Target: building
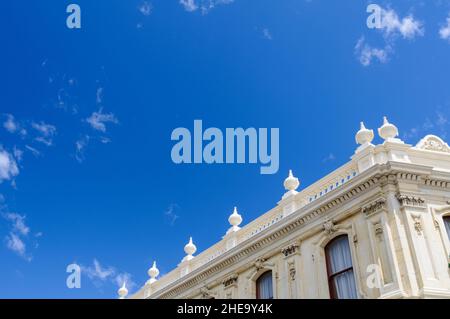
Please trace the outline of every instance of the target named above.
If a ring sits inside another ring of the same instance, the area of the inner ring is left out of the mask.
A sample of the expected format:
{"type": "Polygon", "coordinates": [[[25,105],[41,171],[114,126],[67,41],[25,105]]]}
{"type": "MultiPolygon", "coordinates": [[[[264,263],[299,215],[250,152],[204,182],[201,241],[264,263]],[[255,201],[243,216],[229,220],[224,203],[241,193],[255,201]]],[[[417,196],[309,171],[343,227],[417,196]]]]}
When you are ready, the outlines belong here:
{"type": "MultiPolygon", "coordinates": [[[[219,242],[194,257],[196,248],[191,238],[185,249],[186,255],[175,269],[157,280],[159,273],[155,262],[148,272],[150,279],[130,298],[390,298],[450,298],[450,147],[437,136],[427,135],[415,146],[405,144],[398,136],[398,129],[386,119],[377,132],[384,141],[381,145],[372,145],[374,133],[362,124],[356,135],[358,147],[348,163],[298,193],[299,181],[291,172],[284,182],[285,193],[275,207],[244,227],[238,227],[243,220],[235,208],[229,219],[231,227],[219,242]]],[[[126,298],[126,288],[122,287],[118,294],[126,298]]]]}

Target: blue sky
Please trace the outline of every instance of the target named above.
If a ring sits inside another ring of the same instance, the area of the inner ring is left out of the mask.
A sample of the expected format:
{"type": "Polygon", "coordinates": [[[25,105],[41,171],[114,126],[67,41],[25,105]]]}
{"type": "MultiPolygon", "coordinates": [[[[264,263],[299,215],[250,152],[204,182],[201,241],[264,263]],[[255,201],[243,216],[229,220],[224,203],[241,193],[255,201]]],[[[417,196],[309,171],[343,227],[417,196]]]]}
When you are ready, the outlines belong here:
{"type": "Polygon", "coordinates": [[[366,1],[285,0],[281,1],[217,0],[95,0],[67,1],[7,1],[0,12],[0,32],[2,41],[0,83],[0,281],[3,287],[0,298],[115,298],[118,286],[125,277],[134,291],[148,279],[146,272],[154,259],[163,275],[175,267],[184,255],[183,248],[191,234],[200,252],[219,240],[229,226],[226,218],[237,205],[245,224],[276,205],[283,192],[282,182],[292,167],[303,188],[347,161],[356,148],[354,136],[362,119],[370,129],[380,127],[383,114],[399,127],[401,138],[414,145],[424,134],[433,133],[447,139],[450,96],[448,77],[450,68],[450,1],[378,1],[389,23],[380,30],[366,28],[366,1]],[[175,165],[171,159],[171,131],[178,127],[193,128],[194,119],[201,119],[205,127],[280,128],[280,168],[277,174],[261,176],[258,165],[175,165]],[[66,284],[66,266],[77,262],[83,269],[81,289],[67,289],[66,284]],[[66,27],[66,5],[79,3],[82,14],[82,28],[74,31],[66,27]]]}

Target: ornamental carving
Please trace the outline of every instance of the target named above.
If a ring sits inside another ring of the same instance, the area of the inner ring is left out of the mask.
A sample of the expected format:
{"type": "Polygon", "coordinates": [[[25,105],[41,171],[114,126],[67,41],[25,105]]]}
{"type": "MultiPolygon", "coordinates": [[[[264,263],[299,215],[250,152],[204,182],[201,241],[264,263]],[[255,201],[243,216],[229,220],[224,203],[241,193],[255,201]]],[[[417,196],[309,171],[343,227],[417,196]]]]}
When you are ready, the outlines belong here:
{"type": "Polygon", "coordinates": [[[295,264],[293,263],[289,263],[288,266],[289,272],[289,276],[292,282],[293,281],[295,280],[296,273],[295,264]]]}
{"type": "Polygon", "coordinates": [[[296,243],[292,243],[294,244],[291,244],[281,250],[282,254],[286,257],[290,256],[290,255],[294,254],[298,251],[299,247],[300,246],[296,243]]]}
{"type": "Polygon", "coordinates": [[[254,265],[257,271],[259,271],[259,270],[264,268],[264,264],[266,260],[265,258],[259,258],[255,261],[254,265]]]}
{"type": "Polygon", "coordinates": [[[402,206],[422,207],[424,207],[425,201],[421,198],[416,196],[400,194],[396,194],[398,195],[396,196],[399,202],[402,206]]]}
{"type": "Polygon", "coordinates": [[[446,143],[440,138],[436,136],[432,135],[428,135],[422,139],[415,147],[423,150],[427,150],[441,152],[450,153],[450,148],[448,144],[446,143]]]}
{"type": "Polygon", "coordinates": [[[383,228],[380,222],[378,222],[374,224],[374,230],[376,235],[378,236],[382,235],[383,231],[383,228]]]}
{"type": "Polygon", "coordinates": [[[323,229],[327,235],[330,235],[337,231],[337,228],[334,221],[332,220],[326,220],[323,224],[323,229]]]}
{"type": "Polygon", "coordinates": [[[381,198],[367,205],[362,207],[362,212],[367,216],[369,216],[381,210],[386,208],[386,199],[382,198],[381,198]]]}
{"type": "Polygon", "coordinates": [[[200,288],[200,293],[203,299],[209,299],[214,298],[214,296],[211,291],[212,290],[208,289],[205,285],[204,287],[200,288]]]}
{"type": "Polygon", "coordinates": [[[422,225],[421,221],[419,216],[413,216],[414,223],[414,227],[418,235],[422,235],[423,228],[422,225]]]}
{"type": "Polygon", "coordinates": [[[231,275],[231,276],[227,278],[222,282],[225,288],[236,284],[238,279],[238,275],[236,274],[235,274],[231,275]]]}

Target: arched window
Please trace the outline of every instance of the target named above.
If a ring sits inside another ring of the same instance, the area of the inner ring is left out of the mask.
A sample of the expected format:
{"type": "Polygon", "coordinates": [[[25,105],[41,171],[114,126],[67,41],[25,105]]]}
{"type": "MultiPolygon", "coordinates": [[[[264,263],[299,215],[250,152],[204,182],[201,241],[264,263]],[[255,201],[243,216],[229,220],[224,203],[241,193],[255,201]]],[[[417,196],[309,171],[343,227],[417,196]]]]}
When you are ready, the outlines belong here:
{"type": "Polygon", "coordinates": [[[272,275],[272,271],[268,271],[264,273],[257,279],[256,284],[256,295],[257,299],[273,299],[273,290],[272,275]]]}
{"type": "Polygon", "coordinates": [[[331,299],[356,299],[357,297],[356,287],[351,255],[348,238],[345,234],[332,240],[325,248],[330,294],[331,299]]]}
{"type": "Polygon", "coordinates": [[[443,219],[447,233],[449,239],[450,241],[450,216],[445,216],[443,219]]]}

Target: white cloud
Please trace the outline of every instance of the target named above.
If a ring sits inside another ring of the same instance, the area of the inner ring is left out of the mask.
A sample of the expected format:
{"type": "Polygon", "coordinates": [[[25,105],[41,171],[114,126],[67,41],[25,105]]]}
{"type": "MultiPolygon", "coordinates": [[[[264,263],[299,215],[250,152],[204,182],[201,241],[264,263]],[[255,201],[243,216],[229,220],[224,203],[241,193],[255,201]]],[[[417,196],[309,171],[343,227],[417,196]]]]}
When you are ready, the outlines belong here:
{"type": "Polygon", "coordinates": [[[381,12],[382,22],[382,28],[381,28],[384,32],[386,37],[391,37],[396,35],[400,35],[406,39],[412,39],[416,36],[423,36],[424,32],[423,23],[415,19],[412,14],[400,19],[397,13],[392,9],[387,10],[383,9],[381,12]]]}
{"type": "Polygon", "coordinates": [[[14,158],[10,153],[5,150],[0,146],[0,183],[5,180],[10,180],[12,179],[19,174],[19,170],[16,162],[14,158]]]}
{"type": "Polygon", "coordinates": [[[6,130],[11,133],[15,133],[18,129],[18,125],[15,121],[14,117],[10,114],[7,114],[6,116],[7,118],[3,125],[6,130]]]}
{"type": "Polygon", "coordinates": [[[180,0],[180,4],[183,6],[186,11],[191,12],[195,11],[199,8],[198,7],[194,0],[180,0]]]}
{"type": "Polygon", "coordinates": [[[446,20],[446,24],[441,27],[439,31],[439,32],[441,39],[448,40],[450,41],[450,15],[446,20]]]}
{"type": "Polygon", "coordinates": [[[262,31],[263,35],[264,38],[268,40],[272,40],[272,38],[273,40],[272,35],[269,29],[268,28],[264,28],[262,31]]]}
{"type": "Polygon", "coordinates": [[[369,66],[372,62],[375,59],[382,63],[388,62],[388,56],[391,51],[391,47],[387,45],[385,48],[381,49],[372,47],[365,42],[365,38],[361,37],[358,41],[355,47],[355,53],[360,63],[364,66],[369,66]]]}
{"type": "Polygon", "coordinates": [[[179,206],[176,204],[170,204],[169,206],[164,213],[165,217],[167,218],[170,225],[173,226],[176,221],[179,217],[180,216],[176,214],[176,210],[178,210],[179,206]]]}
{"type": "Polygon", "coordinates": [[[113,284],[117,286],[121,286],[125,281],[129,290],[133,289],[136,285],[132,278],[130,274],[126,272],[122,272],[118,271],[115,267],[109,266],[102,266],[98,260],[94,259],[92,265],[87,267],[81,265],[81,269],[96,286],[98,287],[108,282],[113,284]]]}
{"type": "Polygon", "coordinates": [[[9,114],[5,114],[6,118],[6,119],[3,124],[4,129],[8,131],[8,132],[12,134],[17,133],[21,135],[22,137],[26,136],[27,132],[24,128],[23,129],[19,123],[18,123],[13,115],[9,114]]]}
{"type": "Polygon", "coordinates": [[[96,96],[96,100],[97,104],[101,104],[103,99],[103,90],[105,90],[101,87],[99,87],[98,89],[97,87],[96,96]]]}
{"type": "Polygon", "coordinates": [[[34,122],[31,125],[40,135],[35,138],[36,141],[44,144],[50,147],[53,143],[53,138],[56,133],[56,127],[52,125],[42,122],[38,123],[34,122]]]}
{"type": "Polygon", "coordinates": [[[393,54],[396,40],[400,37],[411,40],[418,36],[423,36],[425,31],[423,24],[421,21],[415,19],[412,14],[409,15],[401,19],[393,9],[385,9],[381,8],[381,25],[379,29],[383,34],[384,41],[385,43],[383,48],[374,47],[366,43],[364,37],[361,37],[357,42],[355,49],[355,54],[362,65],[367,66],[371,65],[374,60],[377,60],[382,63],[386,63],[389,59],[389,55],[393,54]]]}
{"type": "Polygon", "coordinates": [[[103,111],[101,107],[98,112],[93,112],[90,117],[89,117],[85,120],[90,124],[93,129],[103,132],[106,132],[106,127],[105,123],[110,123],[117,124],[118,120],[117,119],[113,113],[103,113],[103,111]]]}
{"type": "Polygon", "coordinates": [[[107,267],[105,268],[101,266],[97,259],[94,259],[93,264],[93,266],[86,267],[82,268],[86,274],[90,279],[98,279],[102,281],[104,281],[108,279],[114,275],[115,271],[112,267],[107,267]]]}
{"type": "Polygon", "coordinates": [[[4,217],[7,221],[11,222],[12,231],[21,235],[25,236],[29,234],[30,230],[30,229],[25,223],[25,216],[15,213],[7,213],[3,215],[5,216],[4,217]]]}
{"type": "MultiPolygon", "coordinates": [[[[15,213],[5,213],[1,215],[5,220],[9,222],[9,227],[10,229],[8,235],[6,235],[5,240],[6,247],[27,261],[32,261],[32,255],[27,252],[27,246],[25,242],[30,232],[30,228],[25,222],[25,216],[15,213]]],[[[37,243],[35,243],[34,247],[38,247],[37,243]]],[[[39,236],[35,236],[36,238],[39,236]]]]}
{"type": "Polygon", "coordinates": [[[31,146],[27,145],[25,145],[25,149],[27,149],[29,151],[36,157],[40,156],[41,153],[36,149],[31,146]]]}
{"type": "Polygon", "coordinates": [[[31,261],[31,257],[26,255],[26,246],[24,242],[18,235],[13,233],[9,233],[6,237],[5,239],[7,248],[14,252],[18,255],[24,258],[29,261],[31,261]]]}
{"type": "Polygon", "coordinates": [[[85,157],[85,150],[88,145],[90,141],[90,136],[86,135],[85,135],[75,142],[75,159],[80,163],[82,163],[84,161],[85,157]]]}
{"type": "Polygon", "coordinates": [[[332,153],[328,154],[322,161],[324,163],[331,162],[329,161],[334,161],[336,158],[334,154],[332,153]]]}
{"type": "Polygon", "coordinates": [[[233,0],[180,0],[179,3],[183,6],[185,10],[189,12],[193,12],[199,9],[202,13],[203,14],[207,14],[207,13],[218,5],[229,4],[235,1],[233,0]]]}
{"type": "Polygon", "coordinates": [[[138,8],[142,15],[143,14],[144,16],[148,16],[152,13],[153,7],[154,6],[150,3],[144,0],[138,8]]]}

